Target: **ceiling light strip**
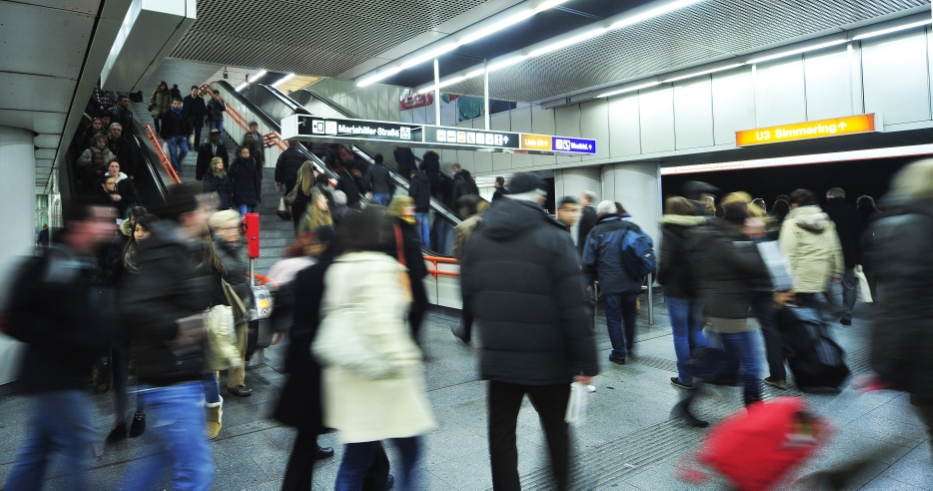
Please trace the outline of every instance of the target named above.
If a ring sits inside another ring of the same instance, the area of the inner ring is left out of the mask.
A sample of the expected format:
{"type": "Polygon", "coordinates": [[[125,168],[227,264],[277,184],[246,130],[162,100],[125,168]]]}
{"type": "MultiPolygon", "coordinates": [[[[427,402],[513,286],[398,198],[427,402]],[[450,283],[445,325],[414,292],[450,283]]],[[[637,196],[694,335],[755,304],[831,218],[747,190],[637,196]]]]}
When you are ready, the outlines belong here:
{"type": "Polygon", "coordinates": [[[272,84],[273,87],[278,87],[278,86],[294,77],[295,75],[294,73],[290,73],[272,84]]]}
{"type": "Polygon", "coordinates": [[[916,22],[894,27],[871,32],[859,35],[853,38],[853,40],[861,40],[892,33],[927,25],[933,23],[933,19],[927,19],[922,21],[916,22]]]}
{"type": "Polygon", "coordinates": [[[678,76],[671,78],[663,80],[663,83],[667,83],[679,81],[691,78],[710,74],[732,69],[738,67],[743,66],[743,63],[737,63],[724,66],[701,71],[684,75],[678,76]]]}
{"type": "Polygon", "coordinates": [[[647,88],[653,87],[662,84],[659,80],[637,85],[620,89],[614,91],[603,93],[595,97],[597,98],[609,97],[612,96],[632,92],[647,88]]]}
{"type": "Polygon", "coordinates": [[[837,39],[837,40],[809,46],[765,56],[748,60],[745,64],[754,64],[803,53],[822,49],[846,43],[847,39],[837,39]]]}
{"type": "Polygon", "coordinates": [[[263,69],[255,74],[249,77],[249,80],[245,81],[234,89],[238,92],[247,87],[250,83],[250,81],[254,81],[253,82],[263,76],[267,73],[267,69],[263,69]]]}

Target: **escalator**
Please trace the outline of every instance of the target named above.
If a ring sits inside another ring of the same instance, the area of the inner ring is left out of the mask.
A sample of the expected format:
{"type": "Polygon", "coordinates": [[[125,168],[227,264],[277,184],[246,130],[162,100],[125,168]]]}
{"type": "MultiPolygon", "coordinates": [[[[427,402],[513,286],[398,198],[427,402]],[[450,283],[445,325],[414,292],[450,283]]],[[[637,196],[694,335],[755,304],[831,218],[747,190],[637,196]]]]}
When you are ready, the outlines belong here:
{"type": "MultiPolygon", "coordinates": [[[[214,83],[222,86],[226,91],[251,110],[257,118],[262,120],[264,124],[277,132],[281,132],[281,120],[294,114],[317,115],[327,117],[348,118],[346,114],[329,105],[314,105],[315,108],[325,112],[313,112],[275,88],[263,85],[256,85],[241,93],[236,92],[230,84],[224,81],[219,81],[214,83]]],[[[433,222],[431,256],[451,256],[453,228],[460,223],[459,216],[442,202],[432,197],[431,203],[433,222]]],[[[318,167],[322,168],[331,179],[337,177],[329,170],[320,157],[327,149],[326,145],[315,145],[305,142],[295,142],[302,153],[318,167]]],[[[364,149],[357,145],[349,145],[350,149],[354,152],[358,159],[368,165],[374,165],[374,160],[368,149],[364,149]]],[[[407,194],[408,182],[390,164],[389,169],[397,189],[407,194]]],[[[391,155],[392,147],[385,149],[378,149],[385,155],[391,155]]]]}

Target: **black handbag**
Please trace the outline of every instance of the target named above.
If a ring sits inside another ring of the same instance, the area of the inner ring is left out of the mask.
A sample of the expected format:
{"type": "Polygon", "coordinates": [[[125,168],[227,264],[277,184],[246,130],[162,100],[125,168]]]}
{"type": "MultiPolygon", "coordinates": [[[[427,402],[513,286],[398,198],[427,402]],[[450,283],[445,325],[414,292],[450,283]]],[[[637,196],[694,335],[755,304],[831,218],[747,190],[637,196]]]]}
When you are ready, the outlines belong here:
{"type": "Polygon", "coordinates": [[[285,221],[288,221],[292,219],[292,216],[290,208],[285,202],[285,197],[280,198],[280,199],[276,213],[278,217],[285,221]]]}

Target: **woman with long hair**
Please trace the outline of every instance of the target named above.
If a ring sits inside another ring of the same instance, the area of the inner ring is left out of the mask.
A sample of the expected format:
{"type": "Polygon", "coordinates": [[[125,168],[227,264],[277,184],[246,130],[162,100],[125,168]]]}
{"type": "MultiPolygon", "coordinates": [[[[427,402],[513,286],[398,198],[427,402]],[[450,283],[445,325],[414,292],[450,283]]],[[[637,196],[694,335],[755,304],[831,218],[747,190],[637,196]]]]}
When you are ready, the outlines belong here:
{"type": "Polygon", "coordinates": [[[323,227],[333,227],[333,220],[326,197],[317,189],[313,189],[311,194],[310,201],[307,206],[298,228],[298,233],[316,230],[323,227]]]}
{"type": "Polygon", "coordinates": [[[291,213],[294,227],[297,234],[299,225],[307,210],[308,204],[311,200],[311,195],[315,185],[315,175],[313,163],[310,161],[305,161],[299,169],[295,186],[292,189],[285,197],[285,203],[291,207],[291,213]]]}
{"type": "Polygon", "coordinates": [[[375,454],[383,440],[391,440],[399,451],[402,469],[398,472],[397,488],[405,491],[419,489],[418,465],[421,449],[421,436],[436,426],[426,395],[421,352],[413,340],[403,320],[410,299],[402,278],[403,268],[384,253],[389,225],[381,206],[369,206],[361,212],[349,214],[338,233],[335,262],[326,271],[321,309],[322,319],[312,350],[323,366],[324,426],[338,430],[339,439],[345,446],[334,489],[338,491],[359,491],[375,454]]]}
{"type": "Polygon", "coordinates": [[[397,259],[399,263],[406,267],[412,293],[412,302],[408,317],[413,338],[420,346],[419,335],[422,322],[428,305],[428,300],[422,279],[427,275],[427,270],[421,250],[421,244],[415,218],[415,207],[413,197],[399,195],[393,198],[387,211],[390,218],[390,243],[388,250],[391,256],[397,259]]]}

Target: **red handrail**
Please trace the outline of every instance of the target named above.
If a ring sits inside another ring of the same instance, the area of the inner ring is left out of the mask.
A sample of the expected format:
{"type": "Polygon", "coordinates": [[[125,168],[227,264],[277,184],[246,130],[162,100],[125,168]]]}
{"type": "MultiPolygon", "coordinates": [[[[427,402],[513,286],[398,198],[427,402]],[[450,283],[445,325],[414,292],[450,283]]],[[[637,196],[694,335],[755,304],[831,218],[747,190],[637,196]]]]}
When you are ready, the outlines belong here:
{"type": "MultiPolygon", "coordinates": [[[[286,150],[288,143],[277,133],[273,131],[264,135],[264,146],[269,147],[275,145],[282,151],[286,150]]],[[[227,112],[231,118],[243,131],[248,132],[249,130],[249,126],[246,118],[232,107],[227,105],[227,112]]],[[[199,90],[199,92],[202,96],[213,90],[208,84],[203,84],[199,90]]]]}
{"type": "Polygon", "coordinates": [[[428,269],[428,273],[432,275],[437,280],[439,276],[460,276],[460,272],[438,270],[438,264],[460,264],[457,259],[448,257],[428,256],[424,256],[424,259],[432,263],[434,267],[433,269],[428,269]]]}
{"type": "Polygon", "coordinates": [[[145,128],[147,136],[165,170],[173,184],[179,184],[183,182],[175,170],[169,158],[165,154],[161,144],[152,127],[146,123],[145,128]]]}
{"type": "Polygon", "coordinates": [[[261,285],[271,284],[273,287],[278,288],[278,284],[273,278],[263,275],[254,272],[253,276],[255,280],[258,280],[260,286],[261,285]]]}

